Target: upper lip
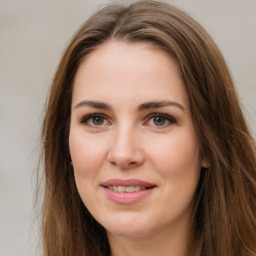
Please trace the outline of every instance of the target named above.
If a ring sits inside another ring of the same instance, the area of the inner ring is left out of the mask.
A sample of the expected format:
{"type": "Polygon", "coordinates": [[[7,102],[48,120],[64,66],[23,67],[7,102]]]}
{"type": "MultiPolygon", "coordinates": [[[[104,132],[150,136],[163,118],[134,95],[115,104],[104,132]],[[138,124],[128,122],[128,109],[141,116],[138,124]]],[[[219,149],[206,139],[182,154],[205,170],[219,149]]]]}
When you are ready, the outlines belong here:
{"type": "Polygon", "coordinates": [[[137,179],[124,179],[126,180],[120,179],[110,179],[101,184],[101,185],[106,187],[111,186],[126,186],[124,187],[132,186],[149,187],[156,187],[156,185],[152,183],[137,179]]]}

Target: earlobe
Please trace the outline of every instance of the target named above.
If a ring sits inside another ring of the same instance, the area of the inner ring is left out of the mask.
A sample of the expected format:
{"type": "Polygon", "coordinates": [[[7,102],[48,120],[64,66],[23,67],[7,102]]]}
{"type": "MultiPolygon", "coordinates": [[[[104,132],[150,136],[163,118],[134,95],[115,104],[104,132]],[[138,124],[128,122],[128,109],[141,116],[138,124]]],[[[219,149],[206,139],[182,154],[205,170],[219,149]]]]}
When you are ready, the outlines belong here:
{"type": "Polygon", "coordinates": [[[201,163],[201,167],[206,168],[206,169],[210,167],[210,163],[208,157],[204,156],[206,157],[203,157],[201,163]]]}

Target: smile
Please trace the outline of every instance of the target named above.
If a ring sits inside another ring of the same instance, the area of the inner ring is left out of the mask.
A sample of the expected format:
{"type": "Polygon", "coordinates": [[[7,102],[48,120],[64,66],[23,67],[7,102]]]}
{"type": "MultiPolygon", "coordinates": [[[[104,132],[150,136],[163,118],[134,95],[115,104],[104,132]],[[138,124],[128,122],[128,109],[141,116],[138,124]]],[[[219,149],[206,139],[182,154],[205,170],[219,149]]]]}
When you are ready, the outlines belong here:
{"type": "Polygon", "coordinates": [[[129,204],[134,204],[140,201],[145,200],[150,196],[153,191],[157,188],[156,184],[151,183],[144,181],[136,179],[130,179],[126,180],[118,179],[111,179],[101,184],[101,186],[104,190],[106,197],[116,204],[120,204],[125,205],[129,204]]]}
{"type": "Polygon", "coordinates": [[[108,189],[118,192],[123,193],[130,193],[137,192],[143,190],[147,189],[145,188],[147,187],[135,186],[108,186],[108,189]]]}

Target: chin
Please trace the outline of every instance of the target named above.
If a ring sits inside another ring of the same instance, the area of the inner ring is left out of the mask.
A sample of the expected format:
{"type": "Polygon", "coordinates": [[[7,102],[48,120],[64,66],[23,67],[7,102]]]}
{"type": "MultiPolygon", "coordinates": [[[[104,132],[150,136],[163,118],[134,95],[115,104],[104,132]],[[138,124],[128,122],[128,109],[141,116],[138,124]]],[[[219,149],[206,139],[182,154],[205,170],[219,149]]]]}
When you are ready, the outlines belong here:
{"type": "Polygon", "coordinates": [[[150,231],[143,228],[132,226],[125,225],[125,226],[118,227],[114,227],[106,230],[108,235],[110,234],[113,235],[122,237],[133,238],[141,238],[147,236],[147,234],[150,234],[150,231]]]}
{"type": "Polygon", "coordinates": [[[139,219],[140,218],[135,218],[135,216],[129,216],[124,216],[113,217],[109,220],[102,221],[101,224],[106,230],[108,234],[116,235],[126,237],[142,237],[149,233],[150,233],[151,228],[149,226],[147,221],[139,219]]]}

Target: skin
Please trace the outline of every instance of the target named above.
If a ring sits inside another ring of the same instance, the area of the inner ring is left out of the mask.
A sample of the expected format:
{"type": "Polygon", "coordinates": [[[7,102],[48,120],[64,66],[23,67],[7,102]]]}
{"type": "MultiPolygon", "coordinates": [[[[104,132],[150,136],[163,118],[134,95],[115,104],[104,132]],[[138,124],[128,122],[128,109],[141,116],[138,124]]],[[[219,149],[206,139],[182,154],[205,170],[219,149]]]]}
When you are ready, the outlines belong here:
{"type": "Polygon", "coordinates": [[[112,255],[175,255],[183,255],[186,243],[188,230],[191,220],[192,202],[198,182],[201,167],[205,165],[205,160],[200,158],[198,140],[194,127],[187,94],[176,60],[164,51],[159,49],[148,43],[129,44],[112,40],[99,47],[87,56],[80,65],[75,78],[72,99],[72,105],[69,144],[77,188],[85,205],[97,221],[103,225],[107,231],[112,255]],[[116,179],[138,179],[152,183],[156,186],[149,195],[135,203],[125,205],[114,202],[108,198],[101,184],[107,180],[116,179]],[[175,102],[170,105],[162,106],[153,106],[142,109],[141,105],[150,102],[163,102],[175,102]],[[85,100],[107,104],[109,108],[100,109],[96,106],[85,104],[85,100]],[[101,113],[105,116],[87,118],[91,113],[101,113]],[[153,117],[154,113],[165,113],[164,117],[157,119],[153,117]],[[165,119],[166,115],[170,116],[170,120],[165,119]]]}

